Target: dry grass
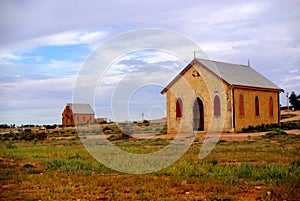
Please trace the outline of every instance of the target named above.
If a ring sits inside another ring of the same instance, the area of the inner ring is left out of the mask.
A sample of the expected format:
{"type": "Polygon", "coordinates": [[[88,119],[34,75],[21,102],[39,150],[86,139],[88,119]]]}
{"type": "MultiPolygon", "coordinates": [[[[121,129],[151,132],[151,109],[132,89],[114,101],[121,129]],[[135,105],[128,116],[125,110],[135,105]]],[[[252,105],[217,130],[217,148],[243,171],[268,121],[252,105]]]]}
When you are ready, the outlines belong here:
{"type": "MultiPolygon", "coordinates": [[[[30,142],[19,141],[13,142],[3,141],[0,146],[0,165],[1,169],[0,180],[0,200],[129,200],[255,200],[299,200],[300,196],[299,190],[300,186],[300,135],[276,135],[269,138],[265,137],[247,141],[231,141],[221,140],[208,157],[203,160],[198,159],[201,143],[195,143],[182,158],[169,167],[158,172],[146,175],[127,175],[111,170],[100,164],[85,150],[78,138],[72,139],[65,138],[61,139],[50,138],[44,141],[30,142]]],[[[145,153],[157,150],[168,144],[168,140],[134,140],[130,139],[113,142],[118,146],[127,151],[137,153],[145,153]]]]}

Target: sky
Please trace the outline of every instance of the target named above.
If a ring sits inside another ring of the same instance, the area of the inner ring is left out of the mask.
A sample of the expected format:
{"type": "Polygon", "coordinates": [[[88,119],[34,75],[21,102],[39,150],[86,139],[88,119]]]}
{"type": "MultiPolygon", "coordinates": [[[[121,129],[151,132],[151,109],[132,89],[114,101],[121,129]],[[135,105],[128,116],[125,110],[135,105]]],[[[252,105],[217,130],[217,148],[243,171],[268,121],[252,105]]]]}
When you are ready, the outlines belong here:
{"type": "MultiPolygon", "coordinates": [[[[286,92],[300,94],[300,1],[289,0],[285,1],[258,1],[254,0],[236,1],[231,0],[225,1],[172,0],[160,1],[155,0],[149,1],[128,0],[118,1],[92,1],[60,0],[46,1],[30,0],[24,1],[8,0],[0,2],[0,94],[0,123],[15,124],[61,124],[61,114],[66,104],[73,101],[73,93],[78,75],[84,64],[96,49],[111,39],[127,31],[151,28],[169,30],[183,35],[198,44],[210,59],[239,64],[247,64],[249,58],[252,67],[286,91],[281,96],[281,104],[286,105],[286,92]]],[[[165,97],[159,93],[162,89],[186,64],[178,56],[158,50],[130,52],[115,60],[109,68],[103,67],[107,76],[100,78],[95,94],[95,102],[93,106],[97,117],[107,117],[112,120],[142,119],[141,112],[147,120],[165,117],[165,97]],[[149,78],[148,85],[141,85],[139,89],[131,93],[126,111],[129,115],[125,115],[115,106],[122,91],[122,86],[130,86],[137,77],[149,78]]]]}

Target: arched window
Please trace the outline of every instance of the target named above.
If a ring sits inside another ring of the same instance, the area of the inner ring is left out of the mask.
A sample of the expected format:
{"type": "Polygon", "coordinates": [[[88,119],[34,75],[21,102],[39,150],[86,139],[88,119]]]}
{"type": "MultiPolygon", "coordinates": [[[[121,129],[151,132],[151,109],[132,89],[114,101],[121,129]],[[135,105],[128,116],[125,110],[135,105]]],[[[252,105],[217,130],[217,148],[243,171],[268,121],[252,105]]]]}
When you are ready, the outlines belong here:
{"type": "Polygon", "coordinates": [[[240,116],[244,116],[244,103],[243,96],[244,95],[240,94],[239,99],[239,114],[240,116]]]}
{"type": "Polygon", "coordinates": [[[221,116],[221,110],[220,99],[218,95],[216,95],[214,99],[214,116],[217,117],[221,116]]]}
{"type": "Polygon", "coordinates": [[[259,116],[259,100],[257,95],[255,98],[255,116],[259,116]]]}
{"type": "Polygon", "coordinates": [[[273,116],[273,99],[271,96],[269,99],[269,116],[273,116]]]}
{"type": "Polygon", "coordinates": [[[181,98],[178,98],[176,102],[176,118],[181,118],[182,117],[182,113],[183,105],[181,98]]]}

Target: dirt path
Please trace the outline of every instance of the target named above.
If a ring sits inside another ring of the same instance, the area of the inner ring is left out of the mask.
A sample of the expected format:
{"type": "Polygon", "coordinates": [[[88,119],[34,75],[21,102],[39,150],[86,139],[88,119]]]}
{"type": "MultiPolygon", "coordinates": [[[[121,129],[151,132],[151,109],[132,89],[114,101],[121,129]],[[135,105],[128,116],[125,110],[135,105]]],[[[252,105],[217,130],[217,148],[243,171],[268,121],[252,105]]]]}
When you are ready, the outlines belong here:
{"type": "MultiPolygon", "coordinates": [[[[221,140],[234,141],[242,141],[254,139],[258,138],[266,134],[268,132],[258,132],[254,133],[238,133],[226,134],[222,134],[220,138],[221,140]]],[[[293,130],[286,130],[287,133],[290,134],[300,135],[300,131],[299,129],[295,129],[293,130]]]]}
{"type": "Polygon", "coordinates": [[[281,111],[281,115],[288,114],[295,114],[296,116],[290,118],[282,119],[281,122],[297,121],[300,121],[300,110],[296,111],[289,111],[289,112],[285,110],[283,111],[281,111]]]}

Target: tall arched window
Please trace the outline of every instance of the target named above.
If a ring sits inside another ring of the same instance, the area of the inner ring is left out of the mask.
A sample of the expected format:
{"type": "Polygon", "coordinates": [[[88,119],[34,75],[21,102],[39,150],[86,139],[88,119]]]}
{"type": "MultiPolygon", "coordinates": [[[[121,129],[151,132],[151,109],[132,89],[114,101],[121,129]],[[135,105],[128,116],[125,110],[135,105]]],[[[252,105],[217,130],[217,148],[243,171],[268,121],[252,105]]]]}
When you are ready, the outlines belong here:
{"type": "Polygon", "coordinates": [[[240,94],[239,99],[239,114],[240,116],[244,116],[244,103],[243,96],[244,95],[240,94]]]}
{"type": "Polygon", "coordinates": [[[269,99],[269,116],[273,116],[273,99],[271,96],[269,99]]]}
{"type": "Polygon", "coordinates": [[[255,98],[255,116],[259,116],[259,100],[257,95],[255,98]]]}
{"type": "Polygon", "coordinates": [[[218,95],[217,94],[214,98],[214,116],[217,117],[221,116],[221,110],[220,99],[218,95]]]}
{"type": "Polygon", "coordinates": [[[182,116],[183,104],[181,98],[178,98],[176,102],[176,118],[181,118],[182,116]]]}

